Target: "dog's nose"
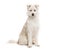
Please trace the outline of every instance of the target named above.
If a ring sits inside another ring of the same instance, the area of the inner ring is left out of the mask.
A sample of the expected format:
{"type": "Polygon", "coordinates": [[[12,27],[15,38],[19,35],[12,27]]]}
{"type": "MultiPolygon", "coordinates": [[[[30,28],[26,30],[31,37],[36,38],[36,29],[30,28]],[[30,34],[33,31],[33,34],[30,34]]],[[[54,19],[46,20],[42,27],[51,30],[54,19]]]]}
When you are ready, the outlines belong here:
{"type": "Polygon", "coordinates": [[[32,13],[32,16],[34,16],[34,13],[32,13]]]}

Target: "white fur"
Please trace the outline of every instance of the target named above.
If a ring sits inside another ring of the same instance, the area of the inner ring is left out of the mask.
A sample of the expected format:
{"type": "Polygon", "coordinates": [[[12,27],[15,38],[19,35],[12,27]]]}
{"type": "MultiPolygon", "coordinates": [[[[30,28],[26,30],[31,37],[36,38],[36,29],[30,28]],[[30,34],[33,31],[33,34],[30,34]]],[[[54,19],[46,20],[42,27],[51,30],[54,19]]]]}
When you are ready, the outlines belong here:
{"type": "Polygon", "coordinates": [[[37,35],[39,27],[38,16],[38,5],[28,5],[27,8],[28,18],[24,26],[20,35],[19,34],[18,44],[27,45],[29,46],[27,47],[31,47],[33,43],[36,45],[38,45],[37,39],[37,35]],[[32,13],[34,13],[34,16],[32,16],[32,13]],[[33,11],[30,11],[31,10],[33,11]],[[34,11],[35,10],[37,11],[34,11]]]}

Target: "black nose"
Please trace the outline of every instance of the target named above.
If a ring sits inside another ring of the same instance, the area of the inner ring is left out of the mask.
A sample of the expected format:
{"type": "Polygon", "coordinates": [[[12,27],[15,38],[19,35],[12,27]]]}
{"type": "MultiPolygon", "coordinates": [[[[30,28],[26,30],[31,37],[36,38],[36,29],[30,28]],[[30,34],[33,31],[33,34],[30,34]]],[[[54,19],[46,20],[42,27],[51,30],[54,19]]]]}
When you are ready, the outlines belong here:
{"type": "Polygon", "coordinates": [[[34,13],[32,13],[32,16],[34,16],[34,13]]]}

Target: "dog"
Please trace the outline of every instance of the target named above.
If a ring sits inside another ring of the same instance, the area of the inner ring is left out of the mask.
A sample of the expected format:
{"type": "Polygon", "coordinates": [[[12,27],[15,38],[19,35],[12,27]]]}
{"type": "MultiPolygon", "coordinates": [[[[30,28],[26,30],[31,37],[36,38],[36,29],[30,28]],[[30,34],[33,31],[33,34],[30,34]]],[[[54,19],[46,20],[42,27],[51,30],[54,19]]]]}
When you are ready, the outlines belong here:
{"type": "Polygon", "coordinates": [[[25,24],[24,25],[22,30],[19,36],[17,44],[22,45],[27,45],[28,47],[32,47],[33,44],[37,46],[40,46],[38,45],[37,36],[39,28],[39,24],[38,13],[38,9],[39,5],[27,5],[27,12],[28,18],[25,24]]]}

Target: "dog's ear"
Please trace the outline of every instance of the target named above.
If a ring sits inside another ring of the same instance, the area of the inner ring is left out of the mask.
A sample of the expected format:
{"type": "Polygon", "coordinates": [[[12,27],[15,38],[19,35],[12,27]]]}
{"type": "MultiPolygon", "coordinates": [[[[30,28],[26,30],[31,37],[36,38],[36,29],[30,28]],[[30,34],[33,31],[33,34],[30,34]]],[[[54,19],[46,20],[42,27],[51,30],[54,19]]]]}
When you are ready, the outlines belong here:
{"type": "Polygon", "coordinates": [[[36,8],[40,7],[38,6],[40,5],[35,5],[36,8]]]}
{"type": "Polygon", "coordinates": [[[27,9],[31,7],[31,5],[27,5],[27,9]]]}

